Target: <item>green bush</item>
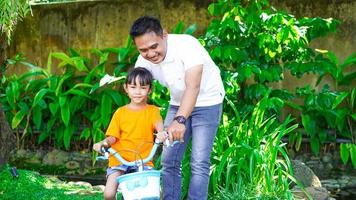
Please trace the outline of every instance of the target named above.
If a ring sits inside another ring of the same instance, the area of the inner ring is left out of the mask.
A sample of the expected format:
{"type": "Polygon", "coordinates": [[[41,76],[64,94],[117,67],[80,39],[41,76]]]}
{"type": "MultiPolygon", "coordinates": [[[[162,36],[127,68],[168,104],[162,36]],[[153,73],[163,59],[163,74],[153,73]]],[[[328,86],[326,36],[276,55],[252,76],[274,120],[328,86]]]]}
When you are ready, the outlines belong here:
{"type": "Polygon", "coordinates": [[[118,61],[115,65],[114,73],[121,76],[125,75],[125,71],[128,66],[127,63],[132,63],[132,53],[135,53],[129,42],[127,47],[114,49],[112,48],[101,51],[96,49],[92,49],[92,54],[98,60],[96,64],[92,64],[94,61],[82,56],[71,48],[69,55],[62,53],[52,53],[49,55],[48,64],[46,69],[40,68],[24,61],[19,56],[15,59],[9,60],[10,64],[20,63],[30,67],[30,70],[20,76],[3,77],[1,91],[6,94],[0,98],[7,118],[11,123],[12,127],[17,133],[18,148],[23,148],[26,139],[34,136],[33,132],[37,130],[40,134],[37,140],[39,144],[48,139],[54,141],[55,147],[69,149],[71,141],[76,141],[82,139],[96,142],[104,137],[103,131],[109,123],[114,107],[118,107],[127,103],[128,99],[124,94],[119,92],[114,88],[108,87],[104,89],[98,89],[98,83],[100,79],[106,72],[106,68],[109,64],[108,57],[110,53],[114,53],[118,56],[118,61]],[[54,67],[60,69],[60,72],[52,73],[54,67]],[[52,63],[58,63],[56,66],[52,63]]]}
{"type": "MultiPolygon", "coordinates": [[[[294,16],[272,8],[267,0],[257,1],[236,1],[219,1],[210,5],[208,9],[211,15],[215,17],[209,25],[206,35],[202,38],[202,42],[209,51],[213,59],[222,68],[227,95],[227,103],[236,105],[239,115],[243,116],[251,112],[255,104],[269,92],[271,100],[271,106],[267,112],[271,115],[281,116],[281,109],[291,109],[298,113],[294,116],[305,130],[304,136],[311,138],[311,145],[314,153],[318,155],[320,144],[326,141],[334,142],[337,137],[346,138],[355,143],[355,124],[356,113],[354,108],[356,91],[351,87],[355,82],[356,73],[354,67],[356,63],[356,54],[350,55],[342,64],[331,51],[310,49],[309,44],[312,40],[335,32],[339,22],[333,19],[311,18],[306,17],[298,19],[294,16]],[[285,88],[277,89],[270,87],[272,83],[283,82],[285,73],[289,73],[297,78],[301,78],[306,74],[313,73],[318,79],[316,86],[307,84],[303,87],[291,91],[285,88]],[[325,76],[332,76],[335,85],[325,85],[321,91],[315,89],[325,76]],[[325,134],[331,129],[335,130],[335,135],[330,135],[325,134]],[[299,99],[305,100],[303,103],[297,103],[299,99]]],[[[224,110],[231,113],[233,110],[224,110]]]]}

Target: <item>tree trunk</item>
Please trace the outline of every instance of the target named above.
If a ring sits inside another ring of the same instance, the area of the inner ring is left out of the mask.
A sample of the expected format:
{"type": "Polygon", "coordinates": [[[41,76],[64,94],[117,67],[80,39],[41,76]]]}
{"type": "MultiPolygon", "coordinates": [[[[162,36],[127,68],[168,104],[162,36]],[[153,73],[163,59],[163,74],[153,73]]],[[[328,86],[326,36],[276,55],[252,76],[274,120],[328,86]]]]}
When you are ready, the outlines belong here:
{"type": "MultiPolygon", "coordinates": [[[[4,113],[2,108],[2,104],[0,102],[0,168],[7,162],[13,149],[16,147],[16,138],[7,121],[4,113]]],[[[5,35],[0,33],[0,64],[1,68],[0,75],[0,79],[1,79],[4,72],[5,72],[6,66],[6,53],[7,41],[5,35]]]]}
{"type": "Polygon", "coordinates": [[[1,103],[0,105],[0,130],[1,128],[0,137],[0,167],[2,167],[8,160],[10,156],[10,153],[12,153],[12,150],[16,148],[16,140],[15,136],[12,131],[5,117],[2,107],[1,103]]]}
{"type": "MultiPolygon", "coordinates": [[[[1,80],[2,76],[6,69],[6,60],[7,54],[6,56],[7,40],[6,35],[4,33],[0,32],[0,68],[1,66],[0,74],[0,78],[1,80]]],[[[1,25],[0,27],[1,29],[1,25]]]]}

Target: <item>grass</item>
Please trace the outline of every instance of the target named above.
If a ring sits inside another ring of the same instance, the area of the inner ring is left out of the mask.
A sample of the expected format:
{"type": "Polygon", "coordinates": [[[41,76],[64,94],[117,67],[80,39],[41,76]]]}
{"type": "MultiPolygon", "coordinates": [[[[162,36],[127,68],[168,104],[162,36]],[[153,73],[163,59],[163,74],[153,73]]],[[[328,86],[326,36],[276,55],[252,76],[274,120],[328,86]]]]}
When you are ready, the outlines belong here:
{"type": "Polygon", "coordinates": [[[86,200],[103,199],[103,195],[101,191],[94,191],[91,187],[87,186],[83,186],[72,184],[65,182],[61,181],[54,177],[45,177],[36,172],[24,170],[18,170],[19,176],[18,178],[13,178],[10,172],[10,168],[7,166],[0,170],[0,199],[9,199],[13,200],[17,199],[36,200],[40,200],[44,199],[49,200],[70,200],[86,200]]]}

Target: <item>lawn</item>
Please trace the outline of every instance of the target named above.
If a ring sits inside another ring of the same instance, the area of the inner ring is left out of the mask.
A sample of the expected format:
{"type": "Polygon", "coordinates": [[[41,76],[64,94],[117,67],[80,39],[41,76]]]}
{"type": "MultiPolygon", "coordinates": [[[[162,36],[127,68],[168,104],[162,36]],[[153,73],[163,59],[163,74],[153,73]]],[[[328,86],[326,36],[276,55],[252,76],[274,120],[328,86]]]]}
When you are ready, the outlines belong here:
{"type": "Polygon", "coordinates": [[[0,199],[9,199],[13,200],[15,199],[38,200],[44,199],[49,200],[58,200],[56,199],[64,200],[68,199],[72,200],[93,199],[102,199],[103,195],[101,191],[95,190],[89,186],[78,185],[72,182],[66,182],[59,180],[55,177],[48,177],[42,176],[36,172],[24,170],[18,170],[19,178],[14,178],[10,172],[10,167],[5,167],[0,170],[0,199]]]}

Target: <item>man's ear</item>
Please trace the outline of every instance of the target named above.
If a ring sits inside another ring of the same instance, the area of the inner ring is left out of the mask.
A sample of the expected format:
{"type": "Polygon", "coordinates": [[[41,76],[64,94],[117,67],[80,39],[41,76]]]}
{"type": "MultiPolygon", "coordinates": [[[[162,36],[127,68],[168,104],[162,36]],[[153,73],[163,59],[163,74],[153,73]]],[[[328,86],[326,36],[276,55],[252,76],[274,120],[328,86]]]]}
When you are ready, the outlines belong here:
{"type": "Polygon", "coordinates": [[[167,39],[168,35],[168,33],[164,28],[163,30],[163,36],[161,36],[165,39],[167,39]]]}

